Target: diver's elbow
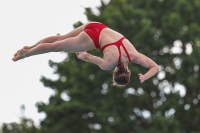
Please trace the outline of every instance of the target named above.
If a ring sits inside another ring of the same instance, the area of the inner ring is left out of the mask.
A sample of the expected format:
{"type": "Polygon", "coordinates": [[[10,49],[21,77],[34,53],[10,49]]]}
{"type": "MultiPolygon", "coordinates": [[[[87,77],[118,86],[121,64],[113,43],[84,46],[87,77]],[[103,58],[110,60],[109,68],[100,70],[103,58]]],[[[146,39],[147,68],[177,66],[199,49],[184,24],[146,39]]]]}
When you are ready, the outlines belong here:
{"type": "Polygon", "coordinates": [[[107,71],[112,69],[112,67],[108,65],[104,64],[103,64],[99,66],[102,70],[107,70],[107,71]]]}
{"type": "Polygon", "coordinates": [[[159,70],[159,66],[156,64],[154,67],[157,73],[159,70]]]}

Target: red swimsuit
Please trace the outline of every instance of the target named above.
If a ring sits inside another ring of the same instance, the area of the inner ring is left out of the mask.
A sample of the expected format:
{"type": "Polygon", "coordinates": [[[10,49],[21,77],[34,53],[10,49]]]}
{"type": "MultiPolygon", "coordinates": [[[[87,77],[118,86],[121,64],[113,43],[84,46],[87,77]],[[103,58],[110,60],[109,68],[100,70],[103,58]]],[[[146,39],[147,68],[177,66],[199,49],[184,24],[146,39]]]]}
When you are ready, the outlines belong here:
{"type": "Polygon", "coordinates": [[[123,44],[122,42],[124,38],[125,39],[127,38],[123,37],[119,40],[113,43],[107,44],[105,45],[101,48],[99,42],[99,37],[101,32],[104,28],[108,28],[107,26],[101,23],[90,23],[87,25],[86,26],[84,30],[90,37],[93,41],[96,47],[97,48],[102,50],[100,51],[102,51],[107,47],[111,45],[113,45],[117,46],[119,53],[121,59],[121,55],[120,46],[122,46],[125,52],[126,53],[129,60],[129,62],[131,62],[130,57],[127,50],[123,44]]]}
{"type": "Polygon", "coordinates": [[[107,26],[101,23],[89,23],[84,29],[84,30],[90,37],[93,41],[96,47],[96,48],[101,49],[100,46],[99,42],[99,38],[101,31],[105,28],[107,28],[107,26]]]}

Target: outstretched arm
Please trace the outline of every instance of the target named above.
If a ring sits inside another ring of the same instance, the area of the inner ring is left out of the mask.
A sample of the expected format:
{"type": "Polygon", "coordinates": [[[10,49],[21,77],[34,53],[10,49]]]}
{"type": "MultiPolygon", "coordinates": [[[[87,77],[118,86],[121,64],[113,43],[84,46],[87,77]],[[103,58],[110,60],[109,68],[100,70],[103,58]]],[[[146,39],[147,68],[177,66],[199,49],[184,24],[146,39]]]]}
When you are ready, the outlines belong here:
{"type": "MultiPolygon", "coordinates": [[[[93,63],[94,64],[98,65],[101,69],[105,70],[109,70],[113,67],[112,62],[112,61],[108,59],[106,60],[102,58],[92,55],[86,52],[78,52],[76,53],[78,58],[84,61],[93,63]]],[[[106,56],[105,54],[104,56],[106,56]]]]}
{"type": "Polygon", "coordinates": [[[149,72],[148,70],[144,75],[140,73],[138,74],[139,76],[140,82],[142,83],[146,80],[150,78],[154,75],[159,71],[159,68],[157,64],[152,60],[146,56],[142,54],[137,52],[136,57],[133,61],[134,63],[139,64],[147,68],[149,68],[149,72]]]}

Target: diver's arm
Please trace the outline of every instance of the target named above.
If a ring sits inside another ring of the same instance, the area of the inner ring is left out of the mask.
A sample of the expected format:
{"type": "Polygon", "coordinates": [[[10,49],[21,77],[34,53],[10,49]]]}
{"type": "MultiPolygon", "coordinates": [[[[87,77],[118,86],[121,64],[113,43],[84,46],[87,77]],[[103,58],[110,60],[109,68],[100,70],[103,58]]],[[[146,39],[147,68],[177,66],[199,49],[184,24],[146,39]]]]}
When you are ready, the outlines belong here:
{"type": "Polygon", "coordinates": [[[106,70],[110,70],[112,68],[112,64],[106,60],[102,58],[92,55],[86,52],[78,52],[76,53],[78,58],[84,61],[93,63],[94,64],[98,65],[101,69],[106,70]]]}
{"type": "Polygon", "coordinates": [[[149,69],[144,75],[140,73],[139,74],[138,73],[139,77],[141,83],[155,75],[159,70],[159,68],[157,64],[151,59],[144,55],[138,52],[135,54],[135,57],[133,61],[133,62],[143,66],[144,67],[149,68],[149,69]]]}

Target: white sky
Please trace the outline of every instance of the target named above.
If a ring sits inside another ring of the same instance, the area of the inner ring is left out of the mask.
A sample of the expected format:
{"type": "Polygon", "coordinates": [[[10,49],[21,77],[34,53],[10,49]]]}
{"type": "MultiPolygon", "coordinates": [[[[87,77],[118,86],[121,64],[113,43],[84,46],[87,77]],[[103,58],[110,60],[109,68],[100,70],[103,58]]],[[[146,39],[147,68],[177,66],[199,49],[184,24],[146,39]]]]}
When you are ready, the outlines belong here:
{"type": "Polygon", "coordinates": [[[20,107],[23,103],[26,107],[25,116],[34,120],[38,125],[39,119],[43,119],[44,115],[37,112],[37,108],[35,106],[36,102],[42,101],[47,102],[49,97],[53,92],[52,90],[44,87],[40,80],[42,75],[48,78],[55,79],[56,75],[52,75],[53,69],[49,67],[48,62],[50,59],[54,61],[59,62],[63,60],[67,55],[63,53],[50,53],[42,55],[33,56],[17,62],[13,62],[12,59],[13,55],[16,51],[24,46],[28,46],[32,45],[38,41],[48,36],[55,35],[58,33],[63,34],[68,32],[73,29],[73,24],[78,21],[87,22],[86,16],[84,14],[84,7],[90,7],[94,8],[100,4],[100,0],[34,0],[30,1],[24,0],[0,0],[0,40],[1,44],[0,55],[0,59],[1,63],[0,68],[1,79],[0,96],[0,125],[4,122],[8,123],[13,121],[18,122],[20,114],[20,107]]]}

